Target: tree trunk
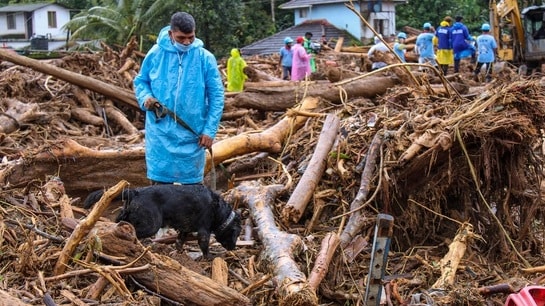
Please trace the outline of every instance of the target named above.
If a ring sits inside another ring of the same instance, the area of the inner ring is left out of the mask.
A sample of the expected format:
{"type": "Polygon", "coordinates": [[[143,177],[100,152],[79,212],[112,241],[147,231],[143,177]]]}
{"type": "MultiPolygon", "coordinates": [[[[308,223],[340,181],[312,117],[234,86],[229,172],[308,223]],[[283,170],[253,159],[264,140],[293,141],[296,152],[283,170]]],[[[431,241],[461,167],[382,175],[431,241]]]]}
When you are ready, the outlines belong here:
{"type": "Polygon", "coordinates": [[[133,92],[99,80],[57,67],[53,65],[38,61],[0,48],[0,59],[3,59],[18,65],[24,66],[55,77],[76,85],[89,89],[109,97],[113,99],[118,100],[136,108],[140,109],[133,92]]]}
{"type": "Polygon", "coordinates": [[[335,232],[329,232],[323,239],[321,244],[321,248],[317,256],[315,261],[314,266],[309,276],[308,281],[310,286],[316,290],[318,289],[320,283],[327,273],[329,267],[334,254],[340,242],[339,237],[335,232]]]}
{"type": "MultiPolygon", "coordinates": [[[[142,186],[149,185],[149,181],[146,176],[145,155],[143,144],[125,147],[121,150],[117,148],[100,150],[94,150],[81,145],[70,139],[63,139],[45,150],[25,159],[21,158],[4,164],[0,170],[0,184],[15,186],[23,186],[36,179],[41,179],[45,181],[48,175],[57,174],[65,184],[65,188],[72,192],[85,192],[111,186],[123,179],[128,181],[133,186],[142,186]]],[[[308,117],[296,114],[292,116],[287,116],[272,127],[260,133],[244,135],[240,135],[217,142],[213,146],[214,166],[230,158],[258,151],[280,152],[284,140],[291,131],[299,129],[306,121],[308,117]]],[[[318,106],[318,99],[310,97],[303,100],[300,112],[311,112],[318,106]]],[[[211,167],[210,156],[207,151],[207,159],[206,172],[210,171],[211,167]]]]}
{"type": "Polygon", "coordinates": [[[271,207],[275,198],[281,193],[285,191],[285,187],[280,185],[261,186],[256,181],[249,181],[237,186],[234,192],[234,196],[239,198],[247,204],[251,211],[254,222],[258,230],[258,234],[263,244],[264,248],[261,255],[264,259],[267,268],[277,281],[278,287],[279,305],[300,306],[305,306],[318,305],[317,297],[312,287],[308,284],[305,276],[300,270],[293,257],[295,253],[301,251],[302,245],[301,238],[297,235],[280,231],[276,225],[274,215],[271,207]]]}
{"type": "Polygon", "coordinates": [[[61,140],[45,150],[30,157],[17,159],[6,164],[0,169],[0,184],[14,186],[24,186],[37,178],[47,182],[47,175],[57,174],[65,184],[66,191],[88,191],[113,186],[122,179],[126,180],[134,186],[142,186],[149,185],[149,181],[146,177],[143,145],[123,148],[123,151],[117,148],[101,150],[95,150],[85,147],[70,139],[66,138],[61,140]]]}
{"type": "MultiPolygon", "coordinates": [[[[290,132],[299,129],[305,123],[308,118],[304,116],[299,116],[287,116],[270,128],[260,133],[252,134],[242,134],[218,142],[213,145],[213,150],[214,166],[230,158],[258,151],[272,152],[276,153],[281,151],[283,142],[290,132]]],[[[309,112],[314,110],[318,104],[318,99],[312,97],[308,97],[303,100],[299,112],[309,112]]],[[[210,156],[207,151],[207,162],[206,171],[209,171],[211,166],[210,156]]]]}
{"type": "Polygon", "coordinates": [[[115,186],[106,191],[98,203],[94,206],[89,215],[80,222],[78,224],[65,244],[60,254],[54,269],[54,274],[58,275],[63,273],[68,265],[68,261],[72,258],[72,254],[81,241],[90,231],[114,198],[121,193],[123,189],[127,187],[128,183],[125,181],[121,181],[115,186]]]}
{"type": "Polygon", "coordinates": [[[468,223],[463,223],[460,227],[457,233],[449,247],[448,253],[440,260],[441,276],[432,286],[431,288],[440,289],[444,289],[453,285],[456,276],[456,272],[459,264],[464,255],[469,243],[472,239],[476,237],[475,233],[474,233],[472,224],[468,223]]]}
{"type": "Polygon", "coordinates": [[[248,80],[253,82],[266,81],[282,81],[282,79],[274,77],[266,73],[248,66],[244,67],[244,74],[248,75],[248,80]]]}
{"type": "Polygon", "coordinates": [[[308,203],[312,196],[318,184],[325,169],[328,155],[336,138],[340,124],[340,119],[334,114],[329,114],[324,122],[320,136],[312,157],[303,175],[282,211],[282,219],[285,224],[289,224],[289,222],[298,222],[306,208],[308,203]]]}
{"type": "Polygon", "coordinates": [[[380,148],[382,144],[384,136],[382,135],[382,131],[378,131],[375,135],[369,147],[366,157],[365,167],[361,176],[360,188],[356,196],[350,206],[351,213],[348,221],[343,231],[340,236],[341,246],[344,250],[361,229],[366,219],[360,208],[367,196],[371,188],[372,179],[375,177],[377,171],[382,171],[381,169],[377,169],[377,160],[380,156],[380,148]]]}
{"type": "Polygon", "coordinates": [[[234,99],[234,105],[238,107],[247,108],[252,108],[267,111],[283,111],[292,107],[302,99],[304,98],[304,93],[308,96],[320,97],[334,103],[341,103],[341,97],[348,99],[355,97],[359,97],[372,98],[384,94],[387,90],[401,81],[396,77],[386,77],[372,76],[353,80],[343,81],[342,84],[335,84],[327,82],[319,82],[308,86],[308,89],[303,86],[297,87],[295,91],[271,92],[266,93],[260,92],[251,92],[247,91],[239,93],[234,99]],[[347,95],[339,95],[341,91],[347,95]]]}
{"type": "Polygon", "coordinates": [[[222,285],[211,279],[184,267],[178,262],[167,256],[156,254],[146,249],[137,239],[133,226],[125,222],[117,223],[103,223],[95,225],[96,236],[100,238],[103,252],[111,256],[122,258],[128,263],[138,259],[137,264],[142,265],[150,264],[153,268],[132,275],[137,282],[154,291],[172,300],[183,303],[190,302],[199,305],[250,305],[249,299],[232,288],[222,285]]]}

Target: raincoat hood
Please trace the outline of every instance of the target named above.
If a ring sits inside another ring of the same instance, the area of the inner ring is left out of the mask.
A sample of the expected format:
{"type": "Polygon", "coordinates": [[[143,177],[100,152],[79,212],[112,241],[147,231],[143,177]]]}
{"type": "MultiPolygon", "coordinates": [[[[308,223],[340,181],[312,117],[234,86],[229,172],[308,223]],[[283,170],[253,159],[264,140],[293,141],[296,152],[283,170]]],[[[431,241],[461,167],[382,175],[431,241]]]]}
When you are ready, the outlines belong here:
{"type": "Polygon", "coordinates": [[[215,56],[203,47],[203,42],[196,38],[188,47],[186,51],[180,51],[172,42],[168,34],[169,25],[159,32],[157,42],[148,52],[142,63],[139,74],[134,78],[134,85],[135,95],[141,108],[146,113],[145,126],[145,152],[147,175],[150,180],[170,183],[175,182],[185,184],[202,182],[204,174],[205,161],[205,150],[199,144],[200,135],[206,135],[214,139],[222,115],[224,103],[224,87],[215,56]],[[148,98],[154,98],[186,124],[188,128],[179,123],[171,115],[158,116],[143,105],[148,98]]]}
{"type": "Polygon", "coordinates": [[[236,48],[232,48],[230,52],[231,56],[237,58],[235,57],[240,57],[240,51],[236,48]]]}
{"type": "MultiPolygon", "coordinates": [[[[170,30],[170,26],[167,26],[162,29],[161,30],[159,34],[157,39],[157,43],[160,48],[164,49],[169,52],[180,52],[175,47],[172,40],[169,35],[168,32],[170,30]]],[[[205,45],[204,44],[199,38],[195,38],[195,40],[189,45],[191,50],[192,49],[197,48],[201,48],[205,45]]]]}
{"type": "Polygon", "coordinates": [[[453,26],[451,27],[454,29],[460,29],[464,27],[464,25],[460,22],[455,22],[453,26]]]}

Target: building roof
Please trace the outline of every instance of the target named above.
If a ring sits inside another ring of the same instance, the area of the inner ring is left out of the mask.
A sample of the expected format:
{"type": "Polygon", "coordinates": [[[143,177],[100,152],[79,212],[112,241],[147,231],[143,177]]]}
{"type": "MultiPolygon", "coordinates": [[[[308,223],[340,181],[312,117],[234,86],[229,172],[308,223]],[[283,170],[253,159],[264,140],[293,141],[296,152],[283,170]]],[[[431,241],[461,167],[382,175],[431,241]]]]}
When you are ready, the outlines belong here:
{"type": "Polygon", "coordinates": [[[279,6],[282,9],[292,9],[308,7],[315,5],[327,4],[336,3],[340,3],[349,2],[349,0],[294,0],[287,2],[279,6]]]}
{"type": "Polygon", "coordinates": [[[245,56],[260,55],[266,55],[279,53],[280,48],[284,46],[284,38],[289,36],[295,41],[296,37],[303,36],[307,32],[313,33],[312,41],[319,42],[322,34],[325,34],[327,39],[343,37],[344,41],[343,45],[349,45],[351,40],[353,37],[346,31],[340,29],[332,25],[324,19],[320,19],[318,20],[309,20],[294,26],[263,39],[241,48],[241,54],[245,56]]]}
{"type": "Polygon", "coordinates": [[[48,2],[46,3],[24,4],[15,4],[2,7],[0,7],[0,12],[32,12],[39,9],[53,4],[58,5],[62,7],[64,7],[63,5],[55,3],[48,2]]]}

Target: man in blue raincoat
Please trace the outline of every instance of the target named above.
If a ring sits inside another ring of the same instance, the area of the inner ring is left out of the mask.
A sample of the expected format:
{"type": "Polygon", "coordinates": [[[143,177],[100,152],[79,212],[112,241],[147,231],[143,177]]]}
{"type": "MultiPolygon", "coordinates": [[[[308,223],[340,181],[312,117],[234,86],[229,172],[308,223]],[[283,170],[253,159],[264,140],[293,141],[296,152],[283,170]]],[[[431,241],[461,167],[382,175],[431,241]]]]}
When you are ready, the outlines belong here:
{"type": "Polygon", "coordinates": [[[213,54],[203,48],[203,42],[195,36],[195,22],[193,17],[185,12],[178,12],[172,15],[170,25],[162,29],[158,35],[157,42],[149,51],[143,61],[140,72],[134,81],[135,94],[140,107],[146,112],[145,131],[147,177],[155,184],[167,183],[194,184],[203,182],[205,162],[205,149],[212,146],[224,108],[224,89],[216,59],[213,54]]]}

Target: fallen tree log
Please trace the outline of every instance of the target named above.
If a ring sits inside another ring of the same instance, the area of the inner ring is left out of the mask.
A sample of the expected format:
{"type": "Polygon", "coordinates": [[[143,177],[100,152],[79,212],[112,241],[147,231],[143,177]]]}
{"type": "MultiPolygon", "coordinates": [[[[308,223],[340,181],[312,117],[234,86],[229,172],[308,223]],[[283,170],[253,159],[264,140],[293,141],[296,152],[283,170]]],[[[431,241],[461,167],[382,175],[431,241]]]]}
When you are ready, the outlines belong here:
{"type": "Polygon", "coordinates": [[[150,264],[153,268],[132,275],[137,281],[148,289],[156,292],[174,301],[185,303],[189,302],[199,305],[251,305],[249,299],[236,291],[209,278],[186,268],[177,261],[167,256],[151,253],[138,240],[133,226],[126,222],[112,223],[104,222],[96,225],[93,232],[100,239],[103,253],[124,259],[124,263],[135,261],[140,265],[150,264]]]}
{"type": "MultiPolygon", "coordinates": [[[[126,146],[121,150],[114,148],[95,150],[81,145],[71,139],[65,138],[35,154],[26,156],[0,165],[0,183],[6,186],[23,186],[36,179],[41,179],[45,181],[48,175],[57,174],[65,184],[66,191],[75,192],[86,192],[114,185],[122,179],[126,180],[133,186],[142,186],[149,185],[149,181],[146,176],[145,157],[144,147],[142,143],[131,146],[126,146]]],[[[230,158],[257,151],[280,152],[282,148],[282,143],[286,138],[290,131],[299,129],[308,118],[303,115],[299,116],[295,111],[295,117],[286,116],[274,126],[260,133],[250,134],[243,134],[217,142],[213,145],[214,159],[214,166],[230,158]]],[[[305,112],[313,111],[318,105],[318,99],[310,97],[303,100],[300,111],[305,112]]],[[[210,155],[207,155],[206,172],[211,170],[211,162],[210,155]]]]}
{"type": "Polygon", "coordinates": [[[68,262],[71,257],[73,252],[79,244],[82,239],[88,234],[110,203],[128,184],[126,181],[120,181],[118,184],[106,191],[100,200],[93,208],[89,215],[80,222],[78,224],[65,244],[60,254],[54,269],[54,274],[56,275],[63,274],[68,265],[68,262]]]}
{"type": "Polygon", "coordinates": [[[433,289],[445,289],[451,287],[454,283],[458,266],[464,256],[469,243],[474,239],[480,237],[474,233],[472,224],[465,221],[460,227],[457,233],[449,247],[449,251],[440,261],[441,277],[437,279],[435,283],[430,287],[433,289]]]}
{"type": "Polygon", "coordinates": [[[289,87],[287,88],[298,86],[293,82],[288,81],[286,80],[282,80],[280,81],[268,81],[252,82],[248,82],[248,81],[244,83],[244,87],[245,89],[249,89],[250,88],[259,90],[260,89],[270,87],[289,87]]]}
{"type": "Polygon", "coordinates": [[[286,233],[280,230],[276,225],[274,215],[271,207],[275,198],[287,189],[282,185],[276,185],[262,186],[258,183],[254,181],[244,182],[235,188],[231,195],[246,203],[250,209],[252,215],[252,219],[257,227],[259,237],[263,244],[264,248],[261,255],[264,259],[266,268],[273,274],[278,286],[277,291],[279,298],[279,305],[302,306],[318,305],[318,300],[314,289],[309,285],[305,276],[300,270],[293,257],[295,253],[301,251],[302,245],[302,240],[298,235],[286,233]]]}
{"type": "Polygon", "coordinates": [[[261,71],[257,69],[255,69],[249,66],[245,66],[243,72],[248,76],[248,80],[253,82],[266,81],[282,81],[282,79],[281,78],[277,78],[261,71]]]}
{"type": "Polygon", "coordinates": [[[327,272],[336,250],[340,242],[339,237],[336,233],[330,232],[322,239],[321,247],[315,261],[314,266],[308,278],[309,285],[315,290],[319,289],[319,285],[327,273],[327,272]]]}
{"type": "Polygon", "coordinates": [[[234,105],[238,107],[247,108],[252,108],[267,111],[283,111],[294,106],[304,95],[309,96],[320,97],[334,103],[341,103],[341,97],[349,98],[358,97],[372,98],[383,94],[390,88],[400,83],[399,79],[395,77],[370,76],[349,81],[344,81],[343,85],[334,84],[327,82],[322,82],[313,84],[306,87],[303,81],[295,91],[291,91],[268,93],[246,91],[238,94],[234,99],[234,105]],[[342,90],[343,95],[339,94],[342,90]]]}
{"type": "Polygon", "coordinates": [[[136,186],[142,186],[150,184],[145,174],[144,148],[142,144],[124,147],[122,151],[117,148],[101,150],[94,150],[83,146],[71,139],[65,138],[35,154],[14,160],[2,165],[0,169],[0,182],[5,186],[24,186],[33,180],[40,179],[46,181],[47,176],[57,173],[64,183],[67,191],[85,191],[94,190],[114,185],[123,179],[136,186]]]}
{"type": "Polygon", "coordinates": [[[291,222],[298,222],[303,214],[320,180],[325,169],[328,155],[337,135],[340,124],[340,119],[334,114],[329,114],[326,118],[317,144],[309,164],[300,180],[283,209],[281,214],[284,224],[288,224],[291,222]]]}
{"type": "MultiPolygon", "coordinates": [[[[241,134],[218,142],[213,145],[213,150],[214,166],[230,158],[257,151],[261,151],[277,153],[281,151],[283,142],[291,131],[297,130],[309,119],[305,116],[296,116],[287,116],[270,128],[260,133],[248,134],[241,134]]],[[[313,97],[307,97],[301,102],[300,112],[309,112],[314,110],[318,105],[318,99],[313,97]]],[[[206,172],[210,170],[212,164],[209,152],[207,152],[206,172]]]]}
{"type": "Polygon", "coordinates": [[[363,202],[367,197],[372,186],[371,185],[372,181],[375,176],[375,172],[379,172],[383,169],[377,169],[377,161],[380,157],[380,150],[384,138],[383,131],[379,131],[375,135],[369,147],[367,155],[364,169],[361,176],[360,186],[357,194],[350,206],[350,216],[348,221],[340,236],[340,245],[344,250],[361,229],[364,224],[366,217],[362,211],[363,202]]]}
{"type": "Polygon", "coordinates": [[[4,49],[0,48],[0,58],[18,65],[24,66],[43,73],[50,75],[68,82],[91,90],[127,104],[138,109],[140,109],[133,92],[117,86],[103,82],[97,79],[74,72],[63,69],[56,66],[35,60],[4,49]]]}

